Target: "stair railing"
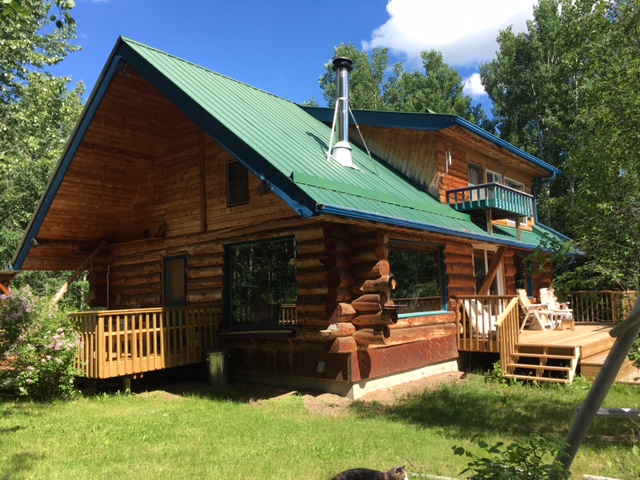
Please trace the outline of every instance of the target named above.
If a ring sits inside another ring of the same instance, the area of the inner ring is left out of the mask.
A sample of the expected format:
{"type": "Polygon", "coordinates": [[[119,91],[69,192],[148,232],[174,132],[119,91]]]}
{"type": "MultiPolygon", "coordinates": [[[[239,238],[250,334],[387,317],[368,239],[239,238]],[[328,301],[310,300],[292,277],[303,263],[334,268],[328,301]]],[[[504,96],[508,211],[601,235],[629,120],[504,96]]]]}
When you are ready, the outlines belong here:
{"type": "Polygon", "coordinates": [[[519,341],[520,332],[519,328],[520,322],[520,317],[517,297],[512,298],[498,318],[497,323],[497,333],[501,368],[503,375],[512,374],[509,365],[514,363],[517,345],[519,341]]]}

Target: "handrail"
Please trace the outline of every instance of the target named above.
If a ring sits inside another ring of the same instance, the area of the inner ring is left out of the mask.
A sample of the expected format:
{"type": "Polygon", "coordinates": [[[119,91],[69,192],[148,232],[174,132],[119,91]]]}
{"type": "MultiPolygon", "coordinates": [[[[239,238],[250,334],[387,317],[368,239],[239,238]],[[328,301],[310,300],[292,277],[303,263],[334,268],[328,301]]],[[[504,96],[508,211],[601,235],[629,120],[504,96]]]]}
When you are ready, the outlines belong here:
{"type": "Polygon", "coordinates": [[[75,319],[78,325],[84,346],[79,353],[78,365],[87,378],[107,378],[137,374],[149,371],[196,363],[204,360],[206,351],[217,346],[217,330],[220,322],[222,308],[219,304],[210,306],[198,306],[117,310],[107,310],[71,313],[71,318],[75,319]]]}
{"type": "Polygon", "coordinates": [[[503,374],[513,373],[509,371],[509,365],[514,363],[517,343],[519,343],[520,333],[519,325],[520,321],[518,300],[515,296],[509,303],[498,319],[498,339],[501,368],[503,374]]]}
{"type": "Polygon", "coordinates": [[[461,295],[454,297],[458,303],[458,314],[457,318],[459,335],[458,340],[458,349],[463,351],[500,353],[500,346],[501,331],[505,328],[502,324],[505,320],[500,321],[515,297],[511,295],[498,296],[492,295],[476,295],[472,296],[461,295]]]}
{"type": "Polygon", "coordinates": [[[486,183],[446,191],[447,205],[463,211],[490,208],[495,208],[506,211],[526,217],[533,216],[533,197],[532,195],[498,183],[486,183]]]}
{"type": "Polygon", "coordinates": [[[614,324],[618,323],[628,315],[634,302],[638,297],[638,292],[634,291],[624,291],[603,290],[599,291],[578,291],[556,292],[562,301],[568,301],[573,312],[574,321],[581,323],[613,322],[614,324]]]}

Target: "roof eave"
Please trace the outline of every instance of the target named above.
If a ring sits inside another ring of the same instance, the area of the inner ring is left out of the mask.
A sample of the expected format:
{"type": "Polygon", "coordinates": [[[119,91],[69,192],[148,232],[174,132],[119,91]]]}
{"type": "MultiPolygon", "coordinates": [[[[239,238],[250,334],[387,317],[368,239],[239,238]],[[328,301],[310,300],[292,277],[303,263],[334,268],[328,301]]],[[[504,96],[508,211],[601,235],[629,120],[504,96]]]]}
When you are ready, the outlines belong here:
{"type": "Polygon", "coordinates": [[[38,233],[66,173],[90,125],[122,58],[119,52],[123,38],[119,38],[106,64],[96,82],[96,86],[93,90],[70,137],[49,181],[39,201],[34,214],[28,224],[14,256],[8,270],[15,271],[20,270],[29,252],[32,243],[38,233]]]}
{"type": "Polygon", "coordinates": [[[386,225],[414,229],[447,236],[460,238],[487,243],[492,243],[528,250],[532,250],[537,247],[531,244],[487,235],[482,235],[450,228],[436,226],[410,220],[387,216],[375,213],[362,211],[333,205],[319,204],[317,207],[318,212],[330,215],[385,224],[386,225]]]}
{"type": "Polygon", "coordinates": [[[101,73],[71,136],[27,227],[11,262],[7,267],[10,271],[20,270],[29,252],[33,240],[37,235],[70,165],[104,97],[121,61],[126,62],[142,75],[163,94],[178,106],[183,112],[259,178],[270,182],[273,191],[299,215],[305,219],[315,215],[315,202],[302,192],[286,177],[207,112],[198,104],[163,75],[154,66],[131,47],[124,38],[120,37],[101,73]]]}

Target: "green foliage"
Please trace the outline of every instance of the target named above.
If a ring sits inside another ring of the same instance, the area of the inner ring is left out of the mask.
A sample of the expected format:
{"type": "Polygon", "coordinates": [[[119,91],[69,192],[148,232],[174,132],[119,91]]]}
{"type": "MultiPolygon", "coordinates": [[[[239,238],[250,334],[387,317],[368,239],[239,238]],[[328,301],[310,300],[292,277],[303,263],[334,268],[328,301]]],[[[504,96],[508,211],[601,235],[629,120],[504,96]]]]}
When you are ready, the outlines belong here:
{"type": "MultiPolygon", "coordinates": [[[[358,50],[353,44],[342,44],[334,49],[334,57],[348,57],[353,63],[350,78],[349,100],[351,108],[378,110],[386,110],[383,99],[384,75],[389,63],[388,54],[388,49],[374,49],[371,58],[366,52],[358,50]]],[[[335,104],[336,91],[335,77],[331,60],[325,66],[325,74],[320,77],[319,81],[322,92],[324,98],[332,108],[335,104]]]]}
{"type": "MultiPolygon", "coordinates": [[[[0,3],[0,27],[5,28],[12,25],[27,23],[31,17],[31,12],[28,5],[22,0],[2,0],[0,3]]],[[[65,25],[74,24],[75,22],[69,11],[76,6],[74,0],[48,0],[45,5],[50,9],[57,8],[58,14],[53,13],[49,16],[49,20],[55,23],[57,28],[63,28],[65,25]]]]}
{"type": "Polygon", "coordinates": [[[555,460],[555,456],[565,445],[564,440],[556,437],[544,438],[539,435],[533,435],[527,439],[507,445],[501,442],[490,445],[481,440],[477,442],[479,447],[487,453],[483,458],[460,446],[453,446],[454,454],[458,456],[465,456],[469,458],[468,467],[459,474],[470,472],[474,473],[467,478],[478,480],[506,479],[513,480],[531,480],[566,479],[570,478],[570,473],[566,471],[561,463],[555,460]]]}
{"type": "Polygon", "coordinates": [[[10,296],[0,295],[0,325],[4,334],[0,338],[0,358],[6,361],[7,368],[0,371],[0,386],[17,391],[20,395],[36,400],[51,400],[57,398],[66,398],[74,394],[74,378],[80,373],[75,366],[77,352],[80,345],[80,338],[69,316],[46,299],[36,297],[28,287],[21,290],[14,289],[10,296]]]}
{"type": "Polygon", "coordinates": [[[484,375],[485,382],[490,383],[505,383],[503,376],[502,366],[500,361],[493,362],[493,364],[491,369],[487,371],[484,375]]]}
{"type": "Polygon", "coordinates": [[[635,340],[635,341],[629,353],[628,357],[629,359],[636,368],[640,369],[640,337],[635,340]]]}
{"type": "MultiPolygon", "coordinates": [[[[463,93],[464,81],[455,70],[443,61],[442,54],[434,50],[421,52],[423,71],[406,71],[402,63],[394,64],[392,75],[386,75],[389,65],[388,49],[374,49],[370,58],[366,52],[358,50],[353,44],[342,44],[334,49],[334,57],[346,57],[352,59],[353,67],[350,77],[350,106],[355,109],[386,110],[394,111],[453,114],[479,124],[487,119],[481,104],[473,105],[471,97],[463,93]]],[[[335,75],[331,61],[325,65],[325,72],[319,81],[324,98],[330,106],[335,106],[335,75]]]]}
{"type": "Polygon", "coordinates": [[[640,289],[640,250],[637,239],[640,235],[640,114],[640,39],[640,0],[613,2],[606,0],[541,0],[534,10],[534,19],[528,23],[528,32],[514,34],[510,28],[499,33],[497,59],[481,66],[481,78],[494,105],[494,122],[502,137],[565,172],[551,184],[538,184],[539,216],[542,222],[574,238],[578,247],[586,256],[578,271],[564,281],[581,289],[594,288],[640,289]],[[579,279],[585,279],[589,282],[579,286],[579,279]]]}
{"type": "MultiPolygon", "coordinates": [[[[69,89],[70,78],[56,78],[46,71],[49,67],[60,63],[65,57],[80,48],[69,43],[75,36],[75,24],[68,13],[74,5],[73,0],[3,0],[0,4],[0,21],[3,34],[0,44],[0,270],[9,264],[35,208],[81,112],[84,87],[81,83],[69,89]]],[[[45,290],[55,275],[40,274],[32,277],[39,282],[32,285],[35,290],[45,290]]]]}

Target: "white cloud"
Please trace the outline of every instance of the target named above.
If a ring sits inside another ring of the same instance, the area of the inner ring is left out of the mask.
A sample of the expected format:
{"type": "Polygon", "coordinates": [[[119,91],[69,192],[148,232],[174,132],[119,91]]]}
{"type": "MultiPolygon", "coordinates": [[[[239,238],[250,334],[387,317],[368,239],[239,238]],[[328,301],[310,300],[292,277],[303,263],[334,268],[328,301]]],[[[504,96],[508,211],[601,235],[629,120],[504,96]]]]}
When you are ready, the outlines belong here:
{"type": "Polygon", "coordinates": [[[379,47],[388,47],[395,53],[406,57],[408,63],[418,63],[420,51],[434,49],[442,52],[445,61],[456,68],[475,65],[493,58],[497,49],[496,38],[500,30],[512,25],[515,32],[526,31],[526,20],[532,18],[533,5],[538,4],[536,0],[390,0],[386,6],[390,17],[388,21],[372,32],[371,40],[363,43],[363,48],[367,50],[379,47]]]}
{"type": "Polygon", "coordinates": [[[474,98],[482,97],[487,95],[487,94],[481,82],[480,73],[474,73],[465,80],[464,93],[474,98]]]}

